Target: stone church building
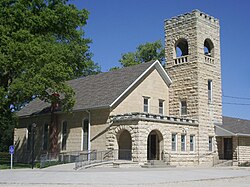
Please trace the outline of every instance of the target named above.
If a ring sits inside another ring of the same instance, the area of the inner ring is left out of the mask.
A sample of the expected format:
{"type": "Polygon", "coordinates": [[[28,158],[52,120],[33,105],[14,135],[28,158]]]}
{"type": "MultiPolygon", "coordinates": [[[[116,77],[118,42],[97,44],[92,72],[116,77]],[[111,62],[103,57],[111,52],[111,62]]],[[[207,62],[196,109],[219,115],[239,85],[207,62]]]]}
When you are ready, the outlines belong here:
{"type": "MultiPolygon", "coordinates": [[[[37,99],[32,101],[17,113],[19,117],[19,124],[15,131],[14,141],[17,152],[16,158],[20,161],[30,162],[31,158],[32,145],[34,141],[34,153],[37,161],[42,155],[51,153],[51,139],[57,139],[57,150],[52,153],[59,158],[60,155],[100,153],[111,151],[113,159],[130,160],[142,165],[151,160],[160,160],[170,165],[215,165],[219,159],[230,159],[239,162],[239,150],[250,151],[250,131],[243,135],[226,129],[228,124],[234,124],[233,118],[225,123],[222,113],[221,71],[220,48],[220,31],[219,20],[195,9],[194,11],[165,20],[165,40],[166,62],[165,68],[158,60],[124,68],[118,70],[68,81],[69,85],[73,88],[76,94],[76,102],[71,113],[65,113],[61,111],[55,112],[57,132],[56,137],[52,137],[50,124],[51,120],[50,104],[37,99]],[[241,138],[242,148],[240,143],[241,138]]],[[[250,161],[250,156],[245,155],[243,161],[250,161]]],[[[246,126],[249,130],[250,123],[246,120],[246,126]]]]}

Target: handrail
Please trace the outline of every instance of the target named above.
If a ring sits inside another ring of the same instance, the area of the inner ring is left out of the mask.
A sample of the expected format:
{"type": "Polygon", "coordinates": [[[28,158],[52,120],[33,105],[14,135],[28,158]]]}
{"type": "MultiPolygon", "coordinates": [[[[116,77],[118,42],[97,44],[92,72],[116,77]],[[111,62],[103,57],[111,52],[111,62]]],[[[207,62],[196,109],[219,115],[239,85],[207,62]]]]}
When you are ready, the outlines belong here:
{"type": "Polygon", "coordinates": [[[88,154],[88,151],[76,151],[62,152],[58,154],[54,154],[50,153],[42,154],[40,157],[40,168],[44,168],[47,165],[57,164],[64,163],[72,163],[76,161],[77,158],[78,160],[79,155],[87,157],[89,153],[92,153],[97,150],[91,150],[88,154]]]}
{"type": "Polygon", "coordinates": [[[100,151],[95,151],[88,153],[87,158],[92,158],[90,159],[85,159],[79,155],[78,159],[76,159],[75,163],[75,167],[74,169],[76,170],[85,166],[93,164],[100,163],[108,161],[123,160],[130,160],[132,159],[131,150],[129,149],[108,149],[110,150],[100,151]]]}

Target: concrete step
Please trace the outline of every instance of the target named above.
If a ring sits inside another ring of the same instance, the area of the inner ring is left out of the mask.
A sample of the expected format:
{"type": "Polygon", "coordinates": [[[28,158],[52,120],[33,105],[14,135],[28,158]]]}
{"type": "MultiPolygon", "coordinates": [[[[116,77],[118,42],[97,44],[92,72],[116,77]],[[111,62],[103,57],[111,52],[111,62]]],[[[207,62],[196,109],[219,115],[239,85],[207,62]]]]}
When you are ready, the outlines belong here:
{"type": "Polygon", "coordinates": [[[97,167],[105,167],[122,168],[130,168],[139,167],[139,164],[137,162],[122,160],[119,160],[115,161],[111,161],[99,162],[93,163],[86,165],[79,169],[85,169],[97,167]]]}
{"type": "Polygon", "coordinates": [[[233,166],[233,161],[231,160],[219,160],[219,162],[214,166],[217,167],[226,167],[233,166]]]}
{"type": "Polygon", "coordinates": [[[145,168],[163,168],[172,167],[176,167],[171,165],[170,164],[165,162],[162,160],[149,160],[149,161],[140,167],[145,168]]]}

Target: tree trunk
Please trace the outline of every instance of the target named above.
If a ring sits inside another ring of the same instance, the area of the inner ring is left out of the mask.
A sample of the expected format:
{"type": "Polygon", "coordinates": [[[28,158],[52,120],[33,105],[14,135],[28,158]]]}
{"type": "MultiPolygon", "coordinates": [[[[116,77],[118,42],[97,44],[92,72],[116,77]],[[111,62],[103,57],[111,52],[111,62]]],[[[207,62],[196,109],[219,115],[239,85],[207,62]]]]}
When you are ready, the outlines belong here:
{"type": "Polygon", "coordinates": [[[55,108],[52,104],[51,111],[51,117],[50,134],[50,151],[52,158],[56,158],[58,153],[58,137],[59,131],[58,129],[57,118],[54,112],[55,108]]]}

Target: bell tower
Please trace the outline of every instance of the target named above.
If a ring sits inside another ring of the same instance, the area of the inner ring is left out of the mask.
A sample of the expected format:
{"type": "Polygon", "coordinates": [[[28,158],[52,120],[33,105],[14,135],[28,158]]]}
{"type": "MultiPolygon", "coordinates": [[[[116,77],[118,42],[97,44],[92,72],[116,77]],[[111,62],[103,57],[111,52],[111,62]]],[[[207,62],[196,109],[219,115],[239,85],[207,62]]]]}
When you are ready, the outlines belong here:
{"type": "Polygon", "coordinates": [[[166,62],[166,69],[173,82],[170,88],[170,93],[169,114],[179,117],[197,119],[199,124],[199,133],[196,139],[196,146],[200,162],[205,162],[217,155],[217,148],[214,129],[214,124],[222,124],[222,111],[221,88],[221,72],[220,49],[220,31],[219,20],[213,17],[203,13],[198,10],[195,10],[190,13],[185,14],[165,20],[165,38],[166,62]],[[212,155],[210,158],[205,155],[212,155]]]}

